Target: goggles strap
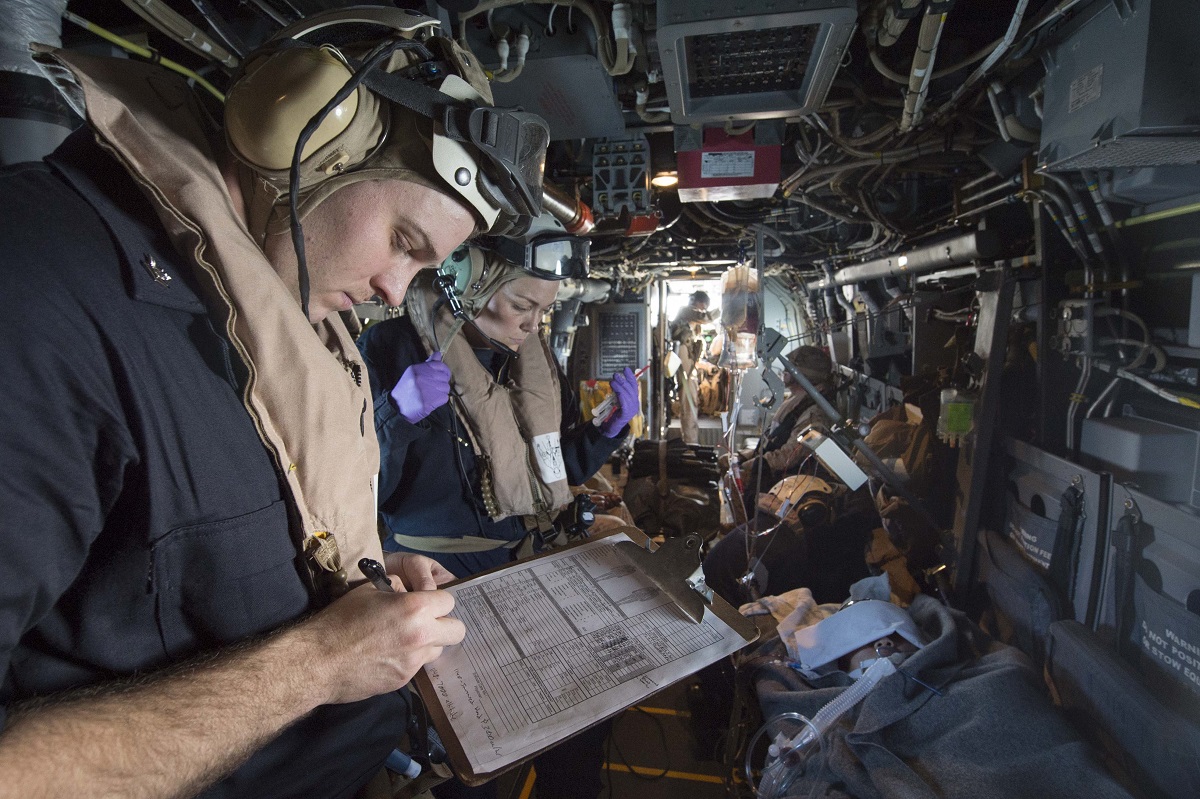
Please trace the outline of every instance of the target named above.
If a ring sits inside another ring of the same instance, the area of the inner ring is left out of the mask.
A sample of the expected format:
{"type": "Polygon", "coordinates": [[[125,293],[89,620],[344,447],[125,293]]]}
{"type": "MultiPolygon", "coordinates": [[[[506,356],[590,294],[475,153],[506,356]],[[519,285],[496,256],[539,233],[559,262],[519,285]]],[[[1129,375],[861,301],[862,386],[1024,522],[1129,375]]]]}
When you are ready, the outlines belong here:
{"type": "Polygon", "coordinates": [[[540,210],[540,190],[535,198],[529,188],[509,174],[510,168],[516,167],[519,156],[522,122],[508,110],[463,103],[438,90],[395,73],[388,73],[375,70],[364,81],[368,88],[392,102],[440,123],[446,137],[454,141],[473,145],[490,161],[500,168],[489,177],[501,184],[500,189],[508,198],[519,197],[525,208],[517,208],[518,212],[536,215],[540,210]],[[510,167],[503,164],[506,160],[512,162],[510,167]]]}
{"type": "Polygon", "coordinates": [[[377,70],[370,73],[364,82],[370,90],[396,104],[433,120],[440,120],[444,114],[439,114],[439,109],[456,106],[456,99],[424,84],[399,76],[394,72],[385,72],[377,70]]]}
{"type": "Polygon", "coordinates": [[[442,124],[447,137],[458,142],[495,147],[515,137],[521,124],[503,110],[462,102],[434,88],[396,73],[390,73],[376,70],[367,76],[364,82],[372,91],[399,105],[442,124]]]}

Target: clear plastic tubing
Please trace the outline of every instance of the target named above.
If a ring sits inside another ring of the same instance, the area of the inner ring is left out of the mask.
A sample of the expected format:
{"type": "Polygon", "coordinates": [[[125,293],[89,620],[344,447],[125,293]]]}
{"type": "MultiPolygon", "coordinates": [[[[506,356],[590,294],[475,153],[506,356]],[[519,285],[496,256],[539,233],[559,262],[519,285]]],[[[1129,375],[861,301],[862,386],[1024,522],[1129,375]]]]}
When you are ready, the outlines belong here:
{"type": "Polygon", "coordinates": [[[776,799],[798,774],[797,769],[802,770],[811,748],[815,743],[819,748],[823,735],[839,718],[856,705],[884,678],[896,672],[896,665],[886,658],[880,658],[874,662],[856,682],[819,710],[811,720],[804,719],[805,728],[790,740],[780,735],[771,745],[767,755],[777,758],[764,769],[760,780],[757,794],[759,799],[776,799]]]}

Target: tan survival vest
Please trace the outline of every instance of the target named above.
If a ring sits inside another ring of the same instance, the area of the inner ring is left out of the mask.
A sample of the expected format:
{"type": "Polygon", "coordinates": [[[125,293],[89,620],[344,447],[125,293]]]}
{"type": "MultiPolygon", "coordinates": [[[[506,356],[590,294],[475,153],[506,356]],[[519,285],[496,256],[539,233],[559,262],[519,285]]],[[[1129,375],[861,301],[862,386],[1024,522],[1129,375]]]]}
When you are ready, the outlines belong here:
{"type": "Polygon", "coordinates": [[[316,584],[328,596],[344,590],[345,581],[363,579],[356,565],[361,557],[383,558],[377,531],[374,488],[380,462],[364,365],[348,329],[337,314],[315,326],[307,321],[295,296],[281,280],[240,221],[206,134],[201,110],[185,81],[160,67],[123,59],[101,58],[35,45],[36,57],[79,113],[85,114],[101,145],[118,159],[147,195],[178,253],[191,263],[210,312],[245,362],[249,374],[242,399],[285,482],[302,530],[292,532],[299,549],[305,553],[316,584]]]}
{"type": "Polygon", "coordinates": [[[464,336],[458,335],[462,323],[454,319],[444,305],[437,310],[437,337],[433,337],[433,310],[439,296],[424,280],[411,286],[404,305],[428,353],[437,349],[435,341],[443,343],[443,360],[453,375],[452,402],[469,435],[479,467],[483,497],[490,518],[497,521],[512,516],[538,517],[541,525],[527,519],[527,526],[543,526],[557,511],[572,502],[561,447],[562,406],[558,373],[551,351],[541,335],[527,337],[511,365],[506,383],[500,384],[480,362],[464,336]]]}

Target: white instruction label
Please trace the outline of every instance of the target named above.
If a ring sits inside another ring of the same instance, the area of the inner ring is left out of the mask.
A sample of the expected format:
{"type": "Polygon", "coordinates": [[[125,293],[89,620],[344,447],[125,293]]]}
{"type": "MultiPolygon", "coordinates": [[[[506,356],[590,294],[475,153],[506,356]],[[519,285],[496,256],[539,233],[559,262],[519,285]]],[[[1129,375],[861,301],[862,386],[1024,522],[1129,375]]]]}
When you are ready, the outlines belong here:
{"type": "Polygon", "coordinates": [[[750,177],[754,175],[755,164],[755,151],[743,151],[707,152],[702,153],[701,168],[701,177],[705,179],[714,178],[750,177]]]}
{"type": "Polygon", "coordinates": [[[558,431],[535,436],[532,440],[540,476],[545,483],[550,484],[567,478],[564,461],[562,456],[560,435],[558,431]]]}
{"type": "Polygon", "coordinates": [[[1099,64],[1073,80],[1070,85],[1069,96],[1069,114],[1101,97],[1103,64],[1099,64]]]}
{"type": "Polygon", "coordinates": [[[1200,692],[1200,646],[1190,641],[1166,623],[1163,627],[1154,626],[1142,619],[1140,626],[1140,642],[1144,651],[1162,666],[1171,671],[1194,691],[1200,692]]]}
{"type": "Polygon", "coordinates": [[[1036,532],[1031,532],[1017,522],[1010,522],[1009,527],[1010,539],[1019,546],[1026,555],[1038,565],[1045,569],[1049,568],[1051,556],[1051,552],[1040,545],[1039,539],[1036,532]]]}

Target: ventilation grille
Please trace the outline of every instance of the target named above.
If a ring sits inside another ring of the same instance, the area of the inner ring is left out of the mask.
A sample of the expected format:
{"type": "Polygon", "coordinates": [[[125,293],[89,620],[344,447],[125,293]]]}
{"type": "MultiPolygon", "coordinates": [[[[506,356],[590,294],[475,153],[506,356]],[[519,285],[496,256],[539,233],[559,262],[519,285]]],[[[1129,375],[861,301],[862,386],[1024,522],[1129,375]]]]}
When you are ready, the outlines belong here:
{"type": "Polygon", "coordinates": [[[677,124],[801,116],[821,105],[844,55],[857,18],[857,0],[774,0],[770,3],[746,3],[727,0],[657,0],[659,54],[673,122],[677,124]]]}
{"type": "Polygon", "coordinates": [[[779,92],[796,92],[802,89],[816,43],[820,25],[803,25],[769,30],[686,36],[686,47],[688,71],[688,88],[693,99],[750,93],[779,92]]]}
{"type": "Polygon", "coordinates": [[[1102,142],[1096,142],[1095,146],[1069,158],[1054,161],[1055,148],[1047,147],[1042,153],[1047,162],[1046,168],[1050,171],[1061,171],[1085,169],[1103,169],[1200,164],[1200,137],[1178,137],[1126,136],[1102,142]]]}

